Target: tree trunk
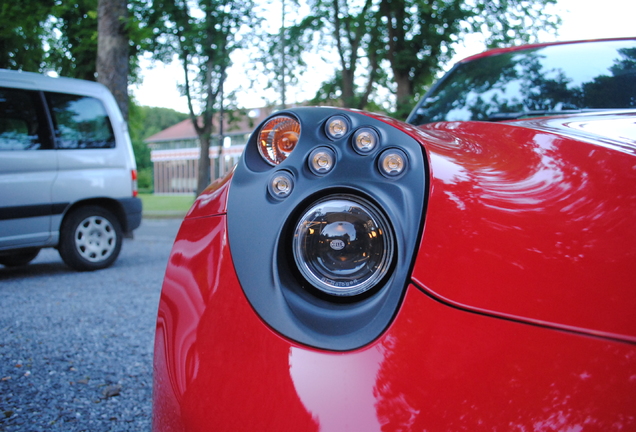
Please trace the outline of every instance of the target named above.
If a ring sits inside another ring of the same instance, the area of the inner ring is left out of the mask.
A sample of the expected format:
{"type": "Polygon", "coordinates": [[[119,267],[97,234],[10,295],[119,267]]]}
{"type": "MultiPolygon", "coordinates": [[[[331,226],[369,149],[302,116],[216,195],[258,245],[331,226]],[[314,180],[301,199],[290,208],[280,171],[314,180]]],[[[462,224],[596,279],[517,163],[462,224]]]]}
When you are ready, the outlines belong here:
{"type": "Polygon", "coordinates": [[[341,71],[342,75],[341,82],[342,95],[341,98],[344,107],[351,108],[355,108],[354,76],[354,72],[353,68],[347,69],[349,68],[344,67],[341,71]]]}
{"type": "Polygon", "coordinates": [[[98,0],[98,31],[97,74],[97,81],[105,85],[113,94],[126,121],[128,120],[128,88],[129,54],[129,40],[126,27],[128,17],[127,0],[98,0]]]}
{"type": "Polygon", "coordinates": [[[209,155],[210,141],[210,133],[205,133],[200,135],[199,136],[199,145],[200,151],[199,164],[197,176],[197,181],[196,196],[200,195],[209,184],[211,180],[210,175],[210,171],[211,163],[209,155]]]}
{"type": "Polygon", "coordinates": [[[409,74],[408,70],[404,71],[393,68],[394,80],[396,84],[396,109],[394,115],[397,119],[404,120],[407,118],[412,108],[413,88],[413,83],[409,74]]]}

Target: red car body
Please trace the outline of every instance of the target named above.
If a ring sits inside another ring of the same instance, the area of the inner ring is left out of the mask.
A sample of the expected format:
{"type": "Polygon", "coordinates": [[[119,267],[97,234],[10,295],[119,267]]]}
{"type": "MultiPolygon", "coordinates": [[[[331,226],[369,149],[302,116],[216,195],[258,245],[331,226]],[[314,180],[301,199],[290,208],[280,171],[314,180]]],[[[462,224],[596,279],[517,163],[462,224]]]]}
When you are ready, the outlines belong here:
{"type": "MultiPolygon", "coordinates": [[[[589,431],[636,430],[636,223],[636,111],[617,111],[534,118],[495,123],[474,121],[438,122],[416,127],[383,116],[323,107],[314,126],[306,123],[302,109],[288,111],[302,120],[300,142],[332,115],[349,117],[354,125],[367,120],[381,131],[394,129],[414,140],[421,150],[425,177],[423,216],[416,231],[395,229],[400,258],[406,254],[407,277],[400,283],[398,300],[385,325],[361,344],[347,341],[330,348],[331,336],[298,336],[268,314],[244,285],[243,271],[275,265],[285,256],[269,256],[239,264],[250,252],[233,239],[239,227],[268,216],[255,207],[252,214],[234,214],[231,194],[248,182],[238,172],[212,184],[197,200],[184,220],[170,256],[160,300],[155,345],[153,425],[154,431],[477,431],[589,431]],[[410,234],[416,241],[412,252],[399,243],[410,234]]],[[[278,282],[264,279],[260,284],[276,303],[278,282]]],[[[291,193],[302,193],[303,171],[293,171],[299,186],[291,193]]],[[[317,191],[331,174],[313,180],[317,191]]],[[[370,299],[388,289],[380,286],[370,299]]],[[[400,180],[388,179],[400,189],[400,180]]],[[[251,236],[256,249],[260,238],[251,236]]],[[[337,157],[344,159],[336,142],[337,157]]],[[[274,278],[287,267],[272,272],[274,278]]],[[[341,187],[354,187],[356,180],[341,187]]]]}

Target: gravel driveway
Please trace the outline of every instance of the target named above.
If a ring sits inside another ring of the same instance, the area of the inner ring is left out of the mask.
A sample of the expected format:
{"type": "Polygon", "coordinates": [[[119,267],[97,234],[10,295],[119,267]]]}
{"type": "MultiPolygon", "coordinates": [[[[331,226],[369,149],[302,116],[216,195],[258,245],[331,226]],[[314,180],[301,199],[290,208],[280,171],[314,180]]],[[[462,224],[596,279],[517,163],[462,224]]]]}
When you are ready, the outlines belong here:
{"type": "Polygon", "coordinates": [[[180,224],[177,219],[144,219],[133,240],[126,240],[119,258],[111,268],[89,273],[78,273],[65,266],[54,249],[43,250],[32,264],[18,268],[0,268],[0,431],[149,431],[151,422],[152,358],[155,318],[162,280],[171,246],[180,224]]]}

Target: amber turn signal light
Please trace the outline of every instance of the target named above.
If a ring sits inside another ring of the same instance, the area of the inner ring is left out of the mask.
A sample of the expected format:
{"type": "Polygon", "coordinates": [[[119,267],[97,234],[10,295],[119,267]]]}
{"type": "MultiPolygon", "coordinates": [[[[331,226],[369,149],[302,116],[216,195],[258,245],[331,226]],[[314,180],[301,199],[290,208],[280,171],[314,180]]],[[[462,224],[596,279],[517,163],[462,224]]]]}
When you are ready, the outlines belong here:
{"type": "Polygon", "coordinates": [[[273,118],[266,122],[260,129],[258,139],[258,149],[260,154],[268,164],[276,166],[285,160],[294,149],[299,139],[300,133],[300,123],[294,118],[285,115],[281,115],[273,118]]]}

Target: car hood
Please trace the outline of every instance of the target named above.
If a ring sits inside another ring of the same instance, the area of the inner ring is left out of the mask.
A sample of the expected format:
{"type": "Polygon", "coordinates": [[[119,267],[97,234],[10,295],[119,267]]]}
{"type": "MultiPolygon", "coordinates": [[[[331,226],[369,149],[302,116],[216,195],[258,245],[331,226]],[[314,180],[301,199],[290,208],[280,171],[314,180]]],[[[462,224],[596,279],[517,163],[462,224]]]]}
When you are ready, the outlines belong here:
{"type": "Polygon", "coordinates": [[[532,128],[543,131],[552,132],[565,136],[632,154],[636,154],[636,111],[621,110],[621,111],[564,116],[541,118],[533,118],[514,121],[508,123],[532,128]]]}
{"type": "Polygon", "coordinates": [[[532,119],[498,123],[468,122],[435,123],[419,127],[417,133],[425,148],[430,166],[430,184],[426,218],[419,252],[415,260],[413,280],[433,297],[459,308],[479,313],[587,334],[635,342],[636,278],[636,225],[632,220],[636,210],[636,116],[634,112],[532,119]]]}

